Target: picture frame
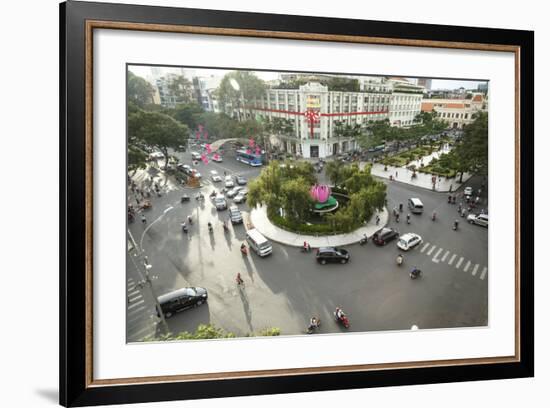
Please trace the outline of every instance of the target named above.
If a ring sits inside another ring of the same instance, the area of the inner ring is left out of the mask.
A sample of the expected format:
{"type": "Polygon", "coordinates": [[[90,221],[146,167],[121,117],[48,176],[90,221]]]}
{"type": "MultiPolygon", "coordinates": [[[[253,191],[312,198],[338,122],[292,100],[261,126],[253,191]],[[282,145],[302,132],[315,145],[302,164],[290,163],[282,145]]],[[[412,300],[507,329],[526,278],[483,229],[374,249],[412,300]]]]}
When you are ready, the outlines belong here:
{"type": "Polygon", "coordinates": [[[282,15],[68,1],[60,5],[60,327],[60,403],[65,406],[81,406],[315,391],[527,377],[534,376],[534,248],[534,32],[527,31],[282,15]],[[93,79],[94,31],[101,29],[142,32],[179,33],[216,36],[327,42],[339,44],[372,44],[390,47],[421,47],[437,49],[488,51],[513,53],[515,61],[515,162],[510,164],[514,169],[514,222],[515,238],[514,270],[515,350],[514,355],[460,359],[395,362],[377,364],[337,365],[209,373],[179,376],[128,376],[124,378],[94,379],[94,290],[94,165],[94,83],[93,79]]]}

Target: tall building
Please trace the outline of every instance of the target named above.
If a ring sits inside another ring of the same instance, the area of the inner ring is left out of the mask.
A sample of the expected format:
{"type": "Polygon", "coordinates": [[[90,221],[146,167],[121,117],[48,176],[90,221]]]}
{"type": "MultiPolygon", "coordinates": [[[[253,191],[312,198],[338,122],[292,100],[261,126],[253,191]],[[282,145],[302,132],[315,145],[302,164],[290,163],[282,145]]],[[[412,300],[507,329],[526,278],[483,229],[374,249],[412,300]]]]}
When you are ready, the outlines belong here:
{"type": "Polygon", "coordinates": [[[222,79],[221,77],[212,75],[208,77],[197,77],[193,78],[193,82],[197,95],[198,101],[205,111],[214,112],[220,112],[218,101],[215,91],[219,86],[222,79]]]}
{"type": "Polygon", "coordinates": [[[420,114],[424,90],[422,86],[415,85],[405,78],[390,78],[388,81],[391,86],[392,91],[389,118],[391,126],[404,127],[409,127],[414,124],[416,116],[420,114]]]}
{"type": "Polygon", "coordinates": [[[166,73],[155,79],[155,84],[158,90],[158,92],[161,106],[172,108],[179,104],[183,104],[188,103],[194,100],[192,82],[180,74],[170,73],[166,73]]]}
{"type": "Polygon", "coordinates": [[[428,78],[418,78],[417,83],[417,85],[422,87],[426,89],[427,91],[431,90],[432,83],[432,79],[428,78]]]}

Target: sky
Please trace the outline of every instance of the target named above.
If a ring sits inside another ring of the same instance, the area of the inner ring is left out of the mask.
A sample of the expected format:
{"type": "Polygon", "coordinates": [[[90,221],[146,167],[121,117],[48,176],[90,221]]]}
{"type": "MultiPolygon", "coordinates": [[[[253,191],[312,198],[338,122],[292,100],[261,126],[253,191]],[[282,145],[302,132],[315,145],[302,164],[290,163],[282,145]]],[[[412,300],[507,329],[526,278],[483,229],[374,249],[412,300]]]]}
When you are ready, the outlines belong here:
{"type": "MultiPolygon", "coordinates": [[[[477,89],[478,84],[484,83],[487,81],[474,81],[450,79],[432,79],[432,90],[444,89],[449,90],[456,89],[463,87],[466,89],[477,89]]],[[[208,69],[203,69],[191,68],[197,76],[208,76],[215,75],[220,77],[226,74],[230,70],[208,69]]],[[[130,66],[129,69],[135,74],[144,78],[151,77],[151,67],[147,66],[130,66]]],[[[272,80],[278,78],[278,72],[256,71],[255,72],[257,76],[264,80],[272,80]]],[[[163,71],[167,73],[172,72],[180,72],[179,68],[163,68],[163,71]]]]}

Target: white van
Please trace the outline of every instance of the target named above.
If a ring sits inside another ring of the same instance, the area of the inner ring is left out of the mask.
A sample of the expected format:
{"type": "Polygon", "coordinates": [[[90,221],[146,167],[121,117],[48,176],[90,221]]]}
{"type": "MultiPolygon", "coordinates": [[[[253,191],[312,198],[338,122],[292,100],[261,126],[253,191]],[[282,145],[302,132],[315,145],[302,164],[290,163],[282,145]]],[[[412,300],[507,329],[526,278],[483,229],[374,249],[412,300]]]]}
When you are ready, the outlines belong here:
{"type": "Polygon", "coordinates": [[[421,214],[423,211],[423,204],[420,199],[416,198],[410,198],[408,201],[408,206],[411,212],[417,214],[421,214]]]}
{"type": "Polygon", "coordinates": [[[267,256],[272,253],[272,245],[258,230],[254,229],[249,229],[246,234],[246,239],[250,247],[255,253],[261,257],[267,256]]]}

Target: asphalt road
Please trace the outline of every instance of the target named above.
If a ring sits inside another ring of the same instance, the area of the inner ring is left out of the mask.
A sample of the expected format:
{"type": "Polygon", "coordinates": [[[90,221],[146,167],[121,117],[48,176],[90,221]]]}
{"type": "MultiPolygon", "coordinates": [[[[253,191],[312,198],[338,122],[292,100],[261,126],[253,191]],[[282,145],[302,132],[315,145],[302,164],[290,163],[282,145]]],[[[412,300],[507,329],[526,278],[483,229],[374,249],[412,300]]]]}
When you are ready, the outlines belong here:
{"type": "MultiPolygon", "coordinates": [[[[351,324],[350,331],[395,330],[410,329],[413,324],[421,328],[442,328],[484,326],[488,324],[488,229],[468,224],[457,214],[456,205],[447,204],[447,195],[424,190],[396,182],[388,184],[388,206],[390,210],[402,201],[405,209],[399,224],[392,220],[389,225],[402,232],[414,232],[422,236],[423,243],[404,255],[404,266],[396,266],[395,258],[399,252],[395,241],[384,247],[376,247],[370,242],[364,246],[354,245],[347,247],[351,254],[351,262],[346,265],[320,265],[315,262],[314,253],[305,254],[294,248],[273,244],[273,255],[262,259],[252,253],[244,258],[238,249],[245,236],[244,225],[231,226],[229,233],[223,231],[221,222],[227,218],[227,211],[217,211],[207,197],[216,184],[206,181],[202,191],[207,199],[202,203],[195,200],[182,204],[178,201],[183,191],[171,191],[153,200],[153,208],[146,213],[147,225],[138,221],[128,226],[137,243],[143,238],[143,249],[150,261],[153,290],[158,295],[186,286],[201,286],[207,288],[209,295],[208,303],[197,308],[181,312],[167,320],[171,332],[192,331],[201,323],[210,323],[241,336],[270,327],[278,327],[286,335],[303,334],[311,316],[318,316],[322,322],[320,334],[346,331],[334,322],[332,312],[340,305],[349,316],[351,324]],[[424,202],[425,212],[421,215],[411,214],[411,224],[405,224],[406,200],[410,197],[418,197],[424,202]],[[183,234],[179,223],[191,214],[194,220],[188,234],[183,234]],[[407,274],[412,266],[420,268],[423,274],[421,279],[411,280],[407,274]],[[239,271],[245,282],[244,287],[237,286],[234,279],[239,271]],[[452,231],[452,221],[459,218],[459,230],[452,231]],[[208,233],[207,221],[214,223],[214,234],[208,233]],[[430,215],[434,209],[438,213],[436,221],[432,221],[430,215]],[[161,217],[144,235],[145,227],[161,217]],[[170,206],[175,208],[162,216],[164,210],[170,206]]],[[[154,331],[154,307],[150,289],[146,284],[136,295],[134,281],[139,280],[141,264],[129,261],[127,265],[129,300],[131,288],[135,302],[142,302],[128,312],[128,340],[133,342],[154,331]]],[[[197,168],[206,180],[209,169],[241,174],[250,180],[261,171],[226,157],[223,163],[198,164],[197,168]]],[[[182,155],[183,162],[189,163],[187,153],[182,155]]],[[[247,206],[239,205],[246,217],[247,206]]]]}

